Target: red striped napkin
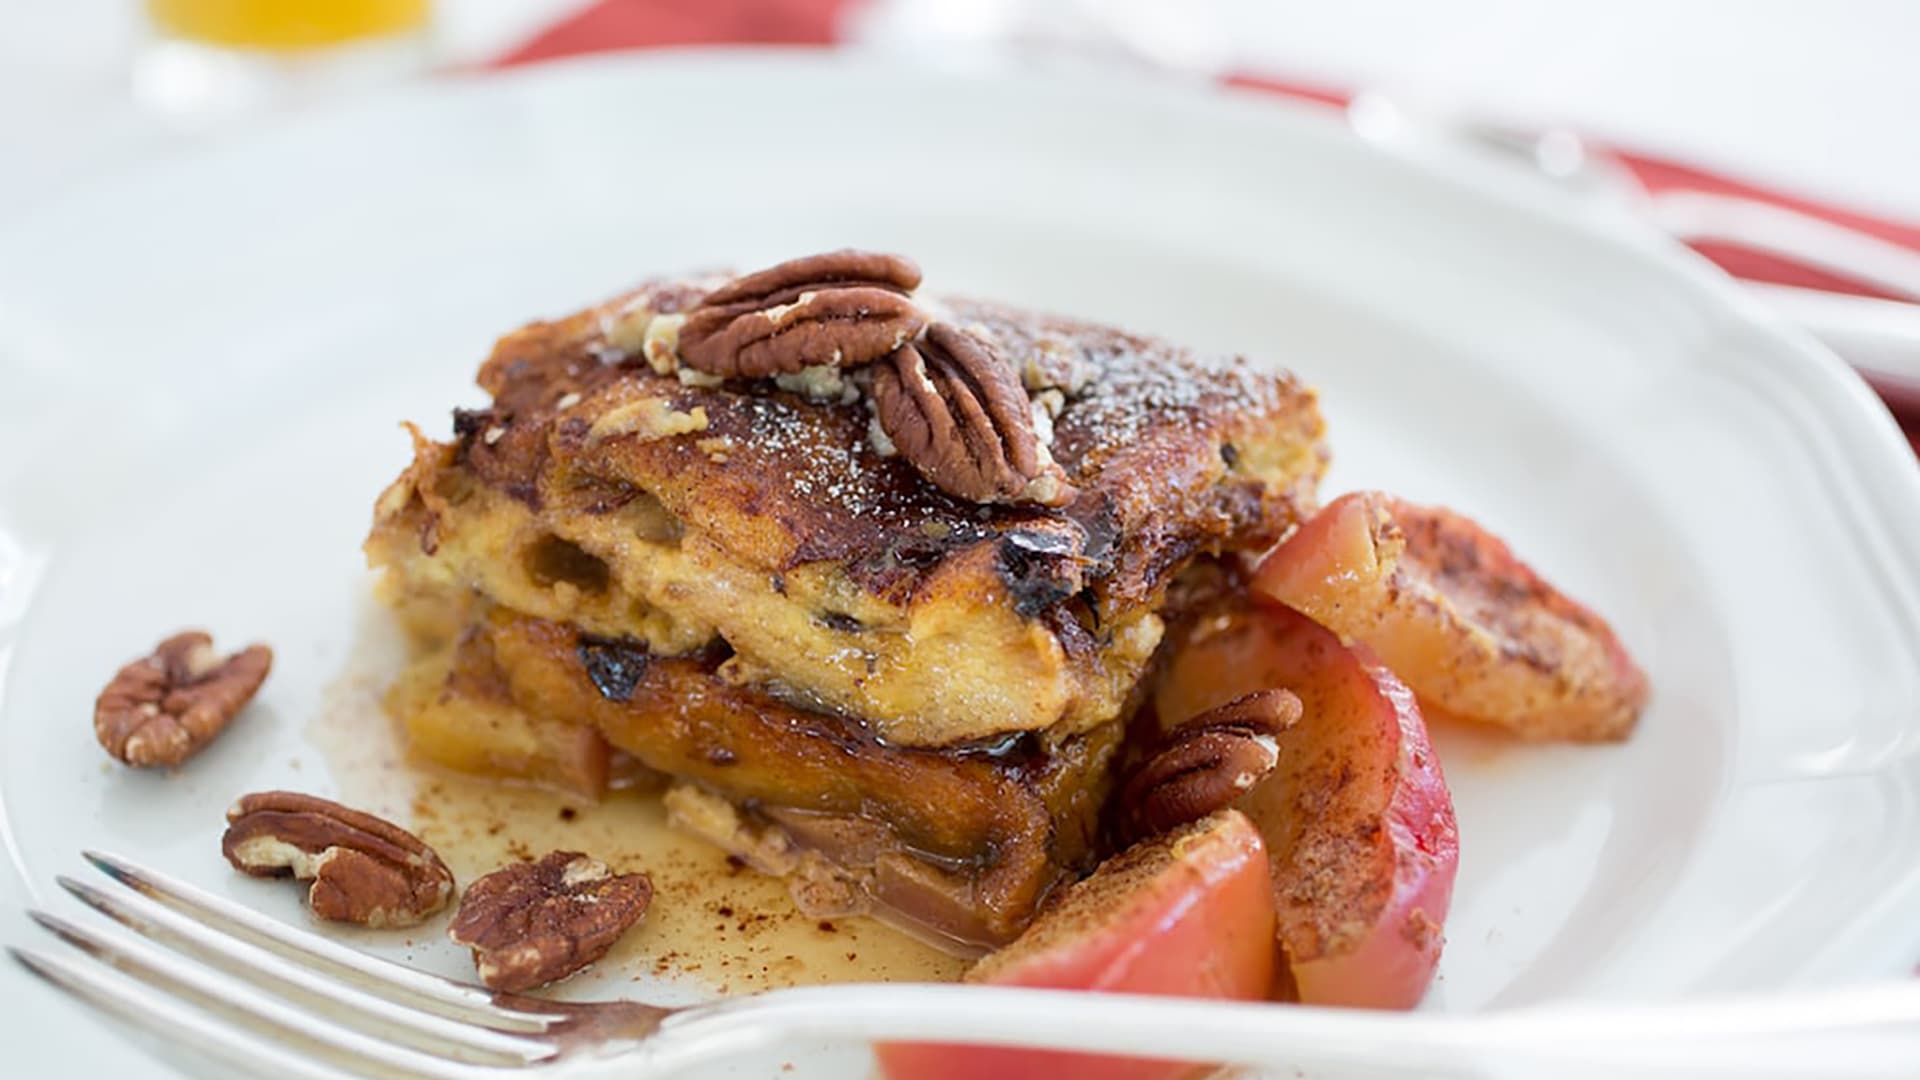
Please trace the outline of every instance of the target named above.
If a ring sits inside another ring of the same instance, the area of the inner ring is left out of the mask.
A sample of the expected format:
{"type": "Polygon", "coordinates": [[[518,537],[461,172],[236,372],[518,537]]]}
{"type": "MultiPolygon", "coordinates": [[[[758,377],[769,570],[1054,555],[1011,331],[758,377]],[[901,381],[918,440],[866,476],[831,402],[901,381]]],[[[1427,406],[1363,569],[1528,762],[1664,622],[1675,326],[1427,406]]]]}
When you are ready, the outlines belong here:
{"type": "Polygon", "coordinates": [[[828,45],[836,42],[840,11],[853,5],[851,0],[599,0],[549,28],[495,61],[501,67],[579,54],[649,47],[730,44],[797,44],[828,45]]]}
{"type": "MultiPolygon", "coordinates": [[[[552,26],[495,62],[505,66],[586,53],[650,47],[739,43],[829,45],[836,42],[841,13],[858,0],[599,0],[552,26]]],[[[1874,217],[1676,162],[1610,146],[1607,152],[1652,194],[1697,193],[1733,197],[1793,210],[1920,253],[1920,226],[1874,217]]],[[[1920,297],[1893,295],[1873,285],[1768,252],[1716,240],[1701,240],[1691,246],[1731,274],[1746,280],[1916,302],[1920,297]]],[[[1232,84],[1337,107],[1347,103],[1345,92],[1257,75],[1237,75],[1226,80],[1232,84]]],[[[1900,417],[1916,447],[1920,451],[1920,413],[1900,417]]]]}

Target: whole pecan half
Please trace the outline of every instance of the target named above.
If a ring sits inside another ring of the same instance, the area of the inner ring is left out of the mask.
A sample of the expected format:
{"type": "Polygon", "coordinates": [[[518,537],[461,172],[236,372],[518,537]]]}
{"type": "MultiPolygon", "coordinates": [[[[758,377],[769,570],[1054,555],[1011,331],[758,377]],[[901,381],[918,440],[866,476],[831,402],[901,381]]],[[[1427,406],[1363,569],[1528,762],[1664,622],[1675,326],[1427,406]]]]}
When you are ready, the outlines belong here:
{"type": "Polygon", "coordinates": [[[311,881],[308,905],[321,918],[378,928],[415,925],[443,908],[453,892],[454,877],[439,856],[418,837],[382,819],[315,796],[283,791],[270,791],[242,796],[227,813],[229,825],[222,839],[223,854],[236,869],[253,876],[288,876],[311,881]]]}
{"type": "Polygon", "coordinates": [[[1196,716],[1172,730],[1155,753],[1124,783],[1119,798],[1122,839],[1129,841],[1161,834],[1226,807],[1268,775],[1278,763],[1278,735],[1299,720],[1303,710],[1299,698],[1285,690],[1256,691],[1196,716]]]}
{"type": "Polygon", "coordinates": [[[479,977],[489,988],[505,991],[521,991],[559,980],[598,960],[645,912],[653,895],[650,881],[645,874],[613,874],[606,865],[579,852],[555,851],[535,862],[511,864],[470,884],[448,931],[452,941],[472,948],[479,977]]]}
{"type": "Polygon", "coordinates": [[[841,250],[797,259],[736,279],[707,295],[687,315],[677,334],[678,355],[686,366],[711,375],[733,378],[759,378],[799,372],[813,366],[852,367],[878,360],[920,332],[927,320],[909,297],[922,278],[917,265],[900,255],[841,250]]]}
{"type": "Polygon", "coordinates": [[[1036,436],[1030,399],[1017,374],[979,337],[945,323],[934,323],[921,340],[901,346],[873,371],[872,393],[876,417],[883,433],[902,456],[930,481],[948,493],[974,502],[1033,502],[1050,506],[1062,506],[1075,496],[1075,490],[1036,436]]]}
{"type": "Polygon", "coordinates": [[[123,666],[97,698],[94,716],[95,737],[109,754],[128,765],[141,767],[178,765],[214,740],[255,694],[271,668],[272,649],[258,643],[224,660],[214,652],[209,634],[188,630],[162,641],[151,655],[123,666]]]}

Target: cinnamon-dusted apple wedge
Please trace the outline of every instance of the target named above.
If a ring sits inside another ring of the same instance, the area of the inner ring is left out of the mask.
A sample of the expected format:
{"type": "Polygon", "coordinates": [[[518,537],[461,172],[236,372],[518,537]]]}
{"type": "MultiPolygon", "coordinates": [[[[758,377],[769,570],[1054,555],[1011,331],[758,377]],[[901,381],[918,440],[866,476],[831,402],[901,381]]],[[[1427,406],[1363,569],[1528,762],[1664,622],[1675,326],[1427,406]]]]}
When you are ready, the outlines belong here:
{"type": "Polygon", "coordinates": [[[1534,739],[1619,740],[1629,735],[1648,697],[1648,681],[1604,619],[1556,589],[1515,556],[1508,545],[1467,518],[1444,508],[1420,507],[1378,492],[1355,492],[1328,505],[1264,560],[1253,589],[1305,614],[1347,640],[1364,643],[1413,688],[1428,711],[1500,727],[1534,739]]]}
{"type": "Polygon", "coordinates": [[[1181,631],[1153,703],[1160,719],[1172,730],[1252,691],[1280,688],[1299,698],[1299,720],[1277,734],[1274,770],[1234,803],[1258,825],[1269,852],[1281,947],[1295,997],[1308,1003],[1409,1009],[1425,994],[1439,960],[1459,848],[1452,802],[1412,693],[1361,647],[1349,648],[1303,615],[1269,603],[1244,599],[1240,604],[1196,621],[1181,631]]]}
{"type": "MultiPolygon", "coordinates": [[[[968,982],[1015,986],[1252,1000],[1265,996],[1272,975],[1274,911],[1266,855],[1259,833],[1245,816],[1231,808],[1135,846],[1103,863],[1091,876],[1073,885],[1012,944],[982,959],[964,978],[968,982]]],[[[996,1047],[893,1043],[875,1048],[884,1073],[892,1080],[959,1080],[984,1076],[999,1080],[1159,1080],[1190,1075],[1206,1065],[996,1047]]]]}

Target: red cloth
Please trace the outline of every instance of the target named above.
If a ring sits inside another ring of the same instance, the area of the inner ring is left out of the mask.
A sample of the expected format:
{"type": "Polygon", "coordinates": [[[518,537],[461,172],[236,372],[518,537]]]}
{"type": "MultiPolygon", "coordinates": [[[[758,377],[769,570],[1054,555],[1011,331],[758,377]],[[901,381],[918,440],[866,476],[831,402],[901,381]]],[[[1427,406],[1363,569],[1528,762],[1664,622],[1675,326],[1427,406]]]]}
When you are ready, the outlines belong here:
{"type": "MultiPolygon", "coordinates": [[[[752,44],[829,45],[835,42],[841,15],[860,0],[599,0],[495,61],[498,67],[579,54],[648,47],[745,43],[752,44]]],[[[1691,191],[1744,198],[1798,211],[1920,252],[1920,225],[1889,221],[1674,162],[1613,148],[1612,153],[1652,193],[1691,191]]],[[[1702,241],[1694,249],[1733,275],[1744,279],[1895,299],[1878,289],[1796,261],[1726,243],[1702,241]]],[[[1348,102],[1346,91],[1249,73],[1228,76],[1226,83],[1336,107],[1348,102]]],[[[1920,414],[1905,414],[1900,419],[1920,451],[1920,414]]]]}
{"type": "MultiPolygon", "coordinates": [[[[1920,252],[1920,226],[1885,220],[1684,165],[1623,151],[1613,153],[1649,191],[1691,190],[1735,196],[1800,212],[1894,244],[1920,252]]],[[[1692,245],[1735,276],[1753,280],[1918,302],[1920,297],[1895,295],[1809,267],[1730,245],[1711,245],[1705,243],[1692,245]]]]}
{"type": "Polygon", "coordinates": [[[849,0],[600,0],[555,25],[496,61],[501,67],[572,55],[645,47],[730,44],[832,44],[836,39],[837,17],[849,0]]]}
{"type": "MultiPolygon", "coordinates": [[[[1606,151],[1651,193],[1695,192],[1739,198],[1790,209],[1920,252],[1920,226],[1884,220],[1689,166],[1610,146],[1606,151]]],[[[1705,240],[1689,245],[1734,276],[1747,280],[1904,301],[1920,301],[1920,297],[1897,295],[1821,268],[1728,242],[1705,240]]],[[[1229,75],[1227,84],[1277,93],[1304,101],[1344,107],[1350,95],[1336,89],[1253,74],[1229,75]]]]}

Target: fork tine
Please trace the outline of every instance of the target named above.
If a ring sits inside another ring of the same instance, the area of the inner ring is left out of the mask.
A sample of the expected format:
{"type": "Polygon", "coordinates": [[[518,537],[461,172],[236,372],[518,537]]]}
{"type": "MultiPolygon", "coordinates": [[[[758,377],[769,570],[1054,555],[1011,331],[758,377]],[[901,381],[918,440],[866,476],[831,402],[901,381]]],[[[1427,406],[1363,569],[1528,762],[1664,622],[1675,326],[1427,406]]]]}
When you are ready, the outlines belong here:
{"type": "MultiPolygon", "coordinates": [[[[136,938],[103,934],[42,911],[30,909],[29,916],[46,929],[106,965],[134,977],[115,979],[103,978],[42,954],[12,950],[30,969],[45,976],[48,969],[59,969],[64,977],[51,980],[97,1005],[117,1005],[116,1012],[136,1014],[172,993],[174,1001],[168,1017],[178,1016],[181,998],[191,998],[201,1017],[185,1031],[195,1046],[238,1046],[244,1027],[277,1043],[292,1043],[326,1055],[337,1070],[433,1080],[463,1080],[500,1074],[502,1070],[458,1062],[379,1039],[262,994],[246,992],[252,988],[136,938]]],[[[162,1026],[159,1033],[179,1038],[162,1026]]]]}
{"type": "Polygon", "coordinates": [[[243,939],[223,933],[136,892],[112,894],[62,875],[55,879],[60,886],[91,907],[148,938],[191,953],[238,978],[271,984],[300,997],[360,1014],[383,1028],[394,1028],[448,1048],[460,1056],[481,1055],[498,1064],[528,1064],[554,1055],[554,1045],[418,1010],[384,996],[341,982],[243,939]]]}
{"type": "Polygon", "coordinates": [[[30,972],[88,1004],[134,1024],[169,1041],[215,1057],[247,1072],[319,1080],[333,1080],[352,1075],[341,1068],[309,1055],[294,1053],[281,1044],[243,1029],[231,1027],[173,997],[131,981],[106,974],[93,965],[76,963],[26,949],[8,946],[11,956],[30,972]]]}
{"type": "Polygon", "coordinates": [[[493,1027],[529,1032],[544,1031],[558,1020],[554,1014],[518,1010],[498,1004],[494,993],[477,986],[460,983],[390,962],[292,928],[178,880],[108,853],[88,850],[82,856],[102,872],[136,892],[228,928],[271,952],[298,957],[343,974],[350,979],[409,994],[442,1007],[434,1011],[472,1018],[493,1027]]]}

